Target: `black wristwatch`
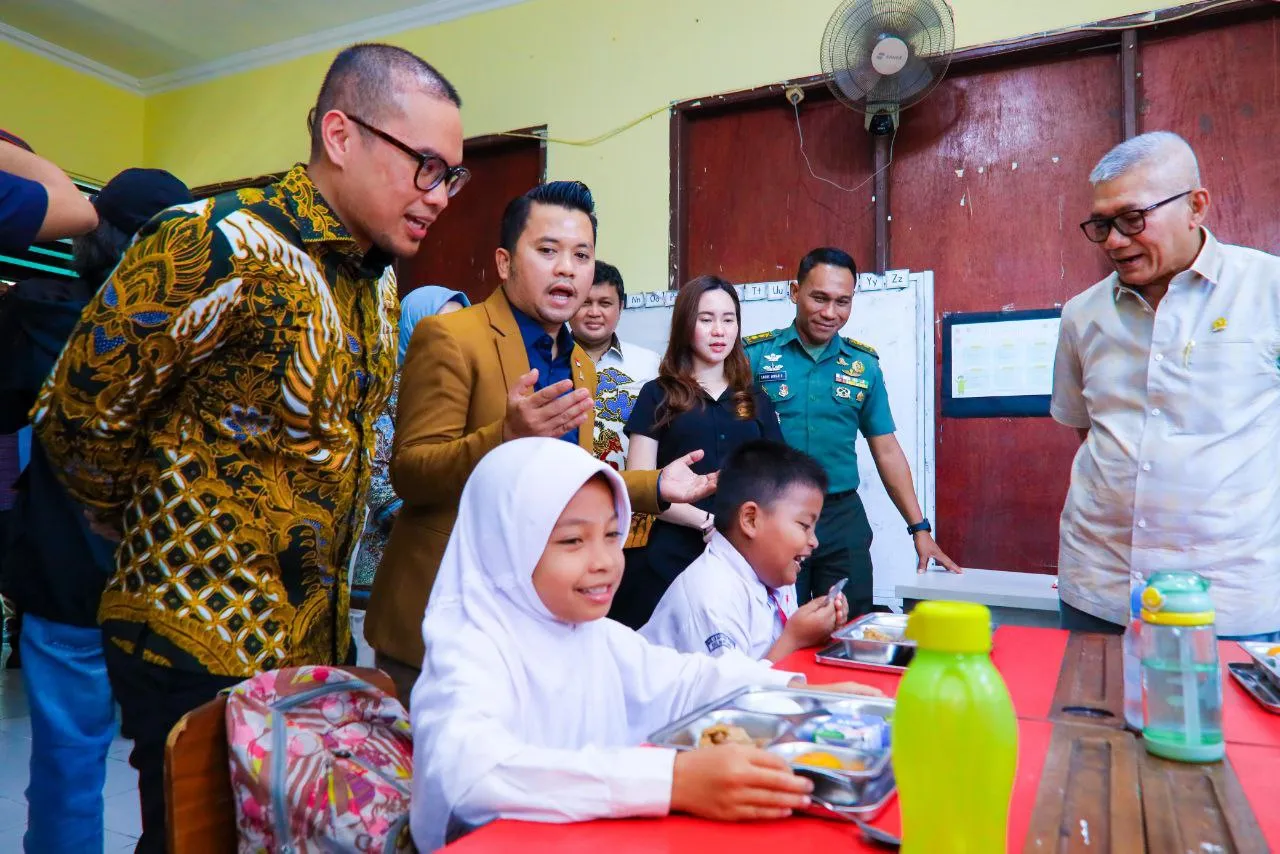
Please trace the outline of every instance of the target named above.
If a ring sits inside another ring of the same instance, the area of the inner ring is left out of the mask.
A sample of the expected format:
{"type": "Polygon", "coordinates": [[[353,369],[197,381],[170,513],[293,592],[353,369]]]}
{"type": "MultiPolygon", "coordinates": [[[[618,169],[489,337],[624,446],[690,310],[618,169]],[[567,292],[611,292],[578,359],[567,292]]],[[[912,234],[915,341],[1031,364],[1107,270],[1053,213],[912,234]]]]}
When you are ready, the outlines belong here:
{"type": "Polygon", "coordinates": [[[910,536],[920,532],[931,532],[932,530],[930,523],[927,517],[925,517],[920,522],[907,526],[907,531],[910,536]]]}

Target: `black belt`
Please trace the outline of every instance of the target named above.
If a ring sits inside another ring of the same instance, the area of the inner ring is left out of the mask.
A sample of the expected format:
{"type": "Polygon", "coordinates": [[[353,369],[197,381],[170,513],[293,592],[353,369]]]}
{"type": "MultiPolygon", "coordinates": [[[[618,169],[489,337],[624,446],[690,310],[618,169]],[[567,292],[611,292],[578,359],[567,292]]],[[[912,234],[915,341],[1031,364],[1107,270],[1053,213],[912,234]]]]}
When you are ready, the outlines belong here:
{"type": "Polygon", "coordinates": [[[828,493],[825,497],[825,501],[835,501],[843,499],[856,494],[858,489],[854,488],[849,490],[843,491],[836,493],[828,493]]]}

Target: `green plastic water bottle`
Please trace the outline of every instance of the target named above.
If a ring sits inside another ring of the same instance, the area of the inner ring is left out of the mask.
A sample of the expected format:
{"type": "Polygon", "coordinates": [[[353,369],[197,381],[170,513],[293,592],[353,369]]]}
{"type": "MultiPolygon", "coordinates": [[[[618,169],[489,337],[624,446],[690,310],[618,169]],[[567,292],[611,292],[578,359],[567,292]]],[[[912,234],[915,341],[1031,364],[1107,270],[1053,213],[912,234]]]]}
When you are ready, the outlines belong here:
{"type": "Polygon", "coordinates": [[[1017,759],[1018,726],[1008,690],[991,660],[991,617],[987,607],[972,603],[931,601],[919,603],[910,615],[906,632],[918,648],[899,686],[892,730],[892,757],[899,793],[905,854],[994,854],[1007,851],[1007,824],[1017,759]]]}

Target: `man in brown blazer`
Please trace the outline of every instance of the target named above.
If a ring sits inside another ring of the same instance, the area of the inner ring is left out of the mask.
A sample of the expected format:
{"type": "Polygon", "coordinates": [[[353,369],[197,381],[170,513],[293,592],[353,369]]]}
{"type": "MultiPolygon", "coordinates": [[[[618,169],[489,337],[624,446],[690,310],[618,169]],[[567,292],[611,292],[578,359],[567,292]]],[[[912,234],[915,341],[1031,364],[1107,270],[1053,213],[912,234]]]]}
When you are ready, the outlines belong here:
{"type": "MultiPolygon", "coordinates": [[[[451,314],[426,318],[415,328],[402,369],[395,440],[390,470],[395,491],[404,502],[374,581],[366,618],[366,637],[378,653],[377,664],[392,676],[406,704],[425,655],[421,630],[426,603],[455,520],[464,484],[481,458],[504,441],[530,436],[561,437],[591,450],[596,373],[592,360],[574,342],[566,324],[585,299],[593,282],[596,221],[590,191],[579,182],[555,182],[535,188],[507,205],[495,258],[501,287],[483,303],[451,314]]],[[[697,451],[661,471],[623,472],[636,511],[657,514],[662,502],[691,502],[715,490],[715,476],[696,476],[688,466],[702,456],[697,451]]]]}

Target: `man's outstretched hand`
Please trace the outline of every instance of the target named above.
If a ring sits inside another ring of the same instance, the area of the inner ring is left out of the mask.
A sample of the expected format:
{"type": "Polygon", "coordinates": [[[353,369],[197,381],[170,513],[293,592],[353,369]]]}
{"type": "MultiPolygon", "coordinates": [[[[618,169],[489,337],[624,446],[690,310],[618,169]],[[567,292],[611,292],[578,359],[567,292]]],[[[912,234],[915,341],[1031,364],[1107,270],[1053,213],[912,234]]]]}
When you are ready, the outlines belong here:
{"type": "Polygon", "coordinates": [[[693,472],[690,466],[704,457],[703,450],[696,450],[674,461],[660,471],[660,496],[663,501],[674,504],[692,504],[714,493],[718,483],[718,472],[705,475],[700,475],[693,472]]]}

